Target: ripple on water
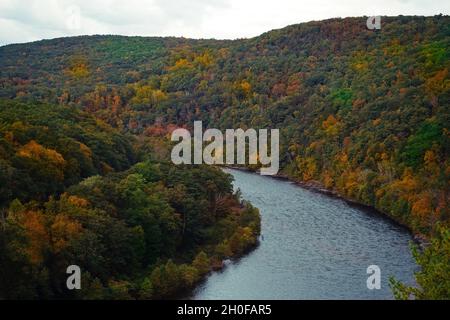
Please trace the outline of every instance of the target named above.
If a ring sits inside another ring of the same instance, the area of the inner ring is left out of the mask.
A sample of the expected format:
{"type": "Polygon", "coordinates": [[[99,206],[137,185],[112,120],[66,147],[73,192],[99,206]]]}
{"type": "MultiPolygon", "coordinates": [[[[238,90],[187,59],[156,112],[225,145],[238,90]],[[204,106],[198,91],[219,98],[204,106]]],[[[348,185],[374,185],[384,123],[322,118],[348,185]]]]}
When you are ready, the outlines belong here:
{"type": "Polygon", "coordinates": [[[413,261],[409,248],[409,243],[412,239],[408,231],[377,215],[348,205],[345,201],[301,188],[289,182],[240,171],[227,169],[235,178],[234,188],[240,188],[244,199],[248,200],[261,211],[262,223],[262,232],[264,238],[256,249],[238,261],[229,263],[223,271],[214,273],[194,291],[193,299],[391,299],[392,295],[388,285],[388,280],[391,275],[409,284],[413,284],[413,274],[417,267],[413,261]],[[380,290],[368,290],[366,286],[366,268],[372,264],[376,264],[381,268],[382,286],[380,290]]]}

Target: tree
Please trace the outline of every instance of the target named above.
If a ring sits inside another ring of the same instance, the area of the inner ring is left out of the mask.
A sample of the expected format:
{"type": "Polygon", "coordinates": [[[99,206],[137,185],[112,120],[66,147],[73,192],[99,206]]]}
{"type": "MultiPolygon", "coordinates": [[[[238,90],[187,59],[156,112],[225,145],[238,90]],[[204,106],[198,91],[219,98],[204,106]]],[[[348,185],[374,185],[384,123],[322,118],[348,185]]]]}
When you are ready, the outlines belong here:
{"type": "Polygon", "coordinates": [[[410,298],[431,300],[438,299],[450,299],[450,230],[438,225],[436,235],[431,239],[431,243],[422,251],[415,244],[412,248],[414,258],[421,269],[415,276],[418,287],[414,287],[408,286],[392,278],[390,280],[390,284],[396,299],[410,299],[410,298]]]}
{"type": "Polygon", "coordinates": [[[203,251],[201,251],[195,258],[192,264],[198,271],[200,275],[203,275],[209,272],[211,268],[209,256],[208,258],[207,254],[203,251]]]}

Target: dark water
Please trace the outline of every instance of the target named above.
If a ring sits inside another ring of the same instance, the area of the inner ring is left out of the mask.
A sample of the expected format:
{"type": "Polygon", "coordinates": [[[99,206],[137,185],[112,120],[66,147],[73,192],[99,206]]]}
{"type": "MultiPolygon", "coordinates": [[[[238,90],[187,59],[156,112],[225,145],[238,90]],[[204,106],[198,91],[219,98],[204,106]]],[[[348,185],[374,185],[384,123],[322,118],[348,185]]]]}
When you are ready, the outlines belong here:
{"type": "Polygon", "coordinates": [[[413,284],[413,273],[417,268],[410,253],[409,242],[413,239],[406,230],[376,213],[348,205],[345,201],[301,188],[289,182],[240,171],[226,169],[235,177],[234,187],[241,189],[244,198],[260,209],[262,220],[262,238],[258,248],[236,262],[230,262],[223,271],[214,273],[194,291],[193,299],[393,299],[388,280],[391,275],[409,284],[413,284]],[[381,270],[381,290],[368,290],[366,282],[368,276],[366,272],[369,265],[378,265],[381,270]]]}

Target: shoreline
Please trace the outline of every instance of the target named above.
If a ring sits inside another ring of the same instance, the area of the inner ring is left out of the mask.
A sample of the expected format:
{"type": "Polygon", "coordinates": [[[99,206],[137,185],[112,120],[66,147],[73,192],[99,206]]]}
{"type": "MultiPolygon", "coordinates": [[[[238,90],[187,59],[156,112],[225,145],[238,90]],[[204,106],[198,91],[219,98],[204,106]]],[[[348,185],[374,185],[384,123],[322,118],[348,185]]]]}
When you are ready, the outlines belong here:
{"type": "MultiPolygon", "coordinates": [[[[307,182],[293,179],[284,174],[278,173],[275,175],[271,175],[265,176],[270,178],[287,181],[307,190],[326,195],[333,198],[340,199],[346,202],[348,205],[357,207],[364,210],[378,215],[407,230],[411,235],[413,241],[421,247],[422,247],[428,243],[428,239],[423,235],[414,232],[411,227],[389,215],[389,214],[369,205],[364,204],[356,200],[345,197],[335,190],[331,190],[326,188],[320,183],[316,181],[307,182]]],[[[218,167],[255,174],[259,174],[258,170],[253,170],[247,167],[241,167],[226,165],[221,165],[218,167]]]]}
{"type": "Polygon", "coordinates": [[[247,248],[242,254],[230,257],[222,260],[222,264],[220,268],[213,268],[192,288],[188,289],[183,293],[176,298],[178,300],[191,300],[195,301],[195,292],[200,286],[205,284],[208,280],[211,275],[215,273],[222,273],[227,267],[228,269],[229,264],[233,264],[238,262],[245,257],[246,257],[257,249],[260,245],[260,235],[258,235],[257,240],[255,244],[247,248]],[[226,263],[227,260],[230,263],[226,263]]]}

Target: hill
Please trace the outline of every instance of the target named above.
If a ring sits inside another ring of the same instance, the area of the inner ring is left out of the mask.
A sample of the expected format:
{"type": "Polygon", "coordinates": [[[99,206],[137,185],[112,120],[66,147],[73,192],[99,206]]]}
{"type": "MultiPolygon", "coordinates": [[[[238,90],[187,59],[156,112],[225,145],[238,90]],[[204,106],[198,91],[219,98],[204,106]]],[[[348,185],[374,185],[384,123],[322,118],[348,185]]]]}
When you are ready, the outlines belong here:
{"type": "Polygon", "coordinates": [[[382,17],[381,31],[366,30],[366,17],[328,20],[304,23],[265,33],[255,38],[230,41],[108,36],[64,38],[0,47],[0,97],[25,101],[42,101],[83,110],[127,133],[163,136],[174,125],[192,126],[194,120],[202,120],[206,126],[220,128],[280,128],[282,173],[294,180],[323,185],[346,197],[376,208],[411,228],[415,233],[432,236],[449,227],[450,134],[448,126],[450,122],[450,16],[420,17],[382,17]]]}

